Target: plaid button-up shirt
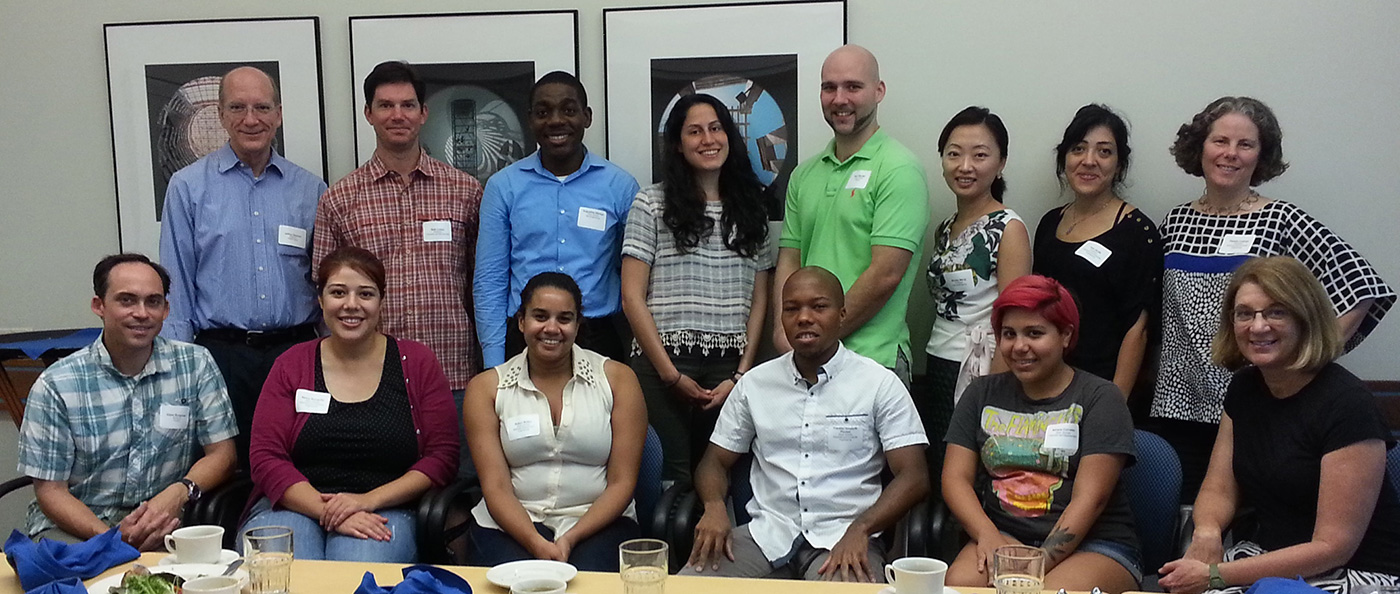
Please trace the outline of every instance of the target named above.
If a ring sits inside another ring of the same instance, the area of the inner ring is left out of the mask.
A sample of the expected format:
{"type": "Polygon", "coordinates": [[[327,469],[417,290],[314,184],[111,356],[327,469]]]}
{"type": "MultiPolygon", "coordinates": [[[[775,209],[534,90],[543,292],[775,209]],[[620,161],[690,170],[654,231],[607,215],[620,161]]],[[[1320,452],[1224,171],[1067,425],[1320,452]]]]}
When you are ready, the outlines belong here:
{"type": "MultiPolygon", "coordinates": [[[[20,432],[18,472],[37,479],[68,482],[70,493],[89,507],[100,520],[115,526],[128,512],[183,477],[192,465],[196,448],[232,438],[238,432],[225,384],[212,356],[202,347],[157,337],[146,367],[132,378],[117,371],[100,336],[95,342],[47,368],[32,387],[20,432]],[[188,407],[189,421],[182,429],[163,429],[160,420],[162,407],[188,407]]],[[[26,530],[31,536],[54,526],[34,502],[29,509],[26,530]]]]}
{"type": "Polygon", "coordinates": [[[355,245],[373,252],[386,268],[387,288],[381,312],[381,332],[425,343],[437,354],[453,390],[464,389],[477,369],[479,360],[471,317],[470,280],[478,229],[482,187],[476,179],[424,153],[407,179],[387,169],[377,155],[332,186],[319,202],[314,229],[313,271],[324,257],[341,245],[355,245]],[[450,222],[451,240],[437,232],[442,222],[450,222]]]}

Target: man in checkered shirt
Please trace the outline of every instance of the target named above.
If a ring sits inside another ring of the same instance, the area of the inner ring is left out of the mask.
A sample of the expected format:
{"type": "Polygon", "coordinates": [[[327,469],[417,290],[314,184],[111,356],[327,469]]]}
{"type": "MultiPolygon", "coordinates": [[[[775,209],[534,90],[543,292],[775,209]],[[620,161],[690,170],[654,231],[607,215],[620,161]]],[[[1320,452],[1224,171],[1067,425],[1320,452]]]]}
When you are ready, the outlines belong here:
{"type": "Polygon", "coordinates": [[[92,310],[104,322],[100,339],[45,369],[32,388],[20,432],[18,470],[34,479],[35,502],[29,507],[26,534],[71,542],[85,540],[119,526],[124,541],[144,551],[162,547],[164,536],[179,526],[183,507],[230,477],[237,459],[233,440],[237,430],[225,382],[206,348],[157,336],[169,312],[167,296],[171,279],[165,270],[141,254],[121,254],[106,257],[94,268],[92,310]],[[196,446],[203,452],[196,462],[196,446]]]}

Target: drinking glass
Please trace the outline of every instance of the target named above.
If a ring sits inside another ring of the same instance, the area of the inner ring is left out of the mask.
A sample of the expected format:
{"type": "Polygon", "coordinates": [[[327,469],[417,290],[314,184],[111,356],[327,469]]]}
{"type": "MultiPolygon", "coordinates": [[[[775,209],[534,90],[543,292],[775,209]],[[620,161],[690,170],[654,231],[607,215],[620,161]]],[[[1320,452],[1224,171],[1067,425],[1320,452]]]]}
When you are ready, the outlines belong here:
{"type": "Polygon", "coordinates": [[[251,593],[256,594],[287,594],[290,586],[291,565],[293,560],[293,536],[290,528],[281,526],[267,526],[256,528],[251,528],[243,532],[245,561],[245,566],[249,574],[251,593]]]}
{"type": "Polygon", "coordinates": [[[619,546],[621,578],[623,582],[625,594],[663,594],[665,581],[668,574],[668,544],[662,540],[650,539],[636,539],[624,542],[619,546]]]}
{"type": "Polygon", "coordinates": [[[993,581],[997,594],[1040,594],[1043,584],[1045,564],[1045,551],[1041,548],[1022,545],[1007,545],[996,549],[993,556],[993,581]]]}

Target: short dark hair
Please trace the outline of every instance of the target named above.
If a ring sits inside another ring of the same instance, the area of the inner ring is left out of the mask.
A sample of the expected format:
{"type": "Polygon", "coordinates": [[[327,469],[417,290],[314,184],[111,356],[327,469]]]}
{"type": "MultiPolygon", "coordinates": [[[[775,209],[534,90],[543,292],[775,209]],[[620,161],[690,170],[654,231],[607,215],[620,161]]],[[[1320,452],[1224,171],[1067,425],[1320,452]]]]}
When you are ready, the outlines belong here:
{"type": "Polygon", "coordinates": [[[584,87],[576,76],[567,72],[561,71],[553,71],[544,75],[532,86],[529,97],[529,102],[533,105],[536,92],[543,86],[549,84],[563,84],[573,88],[576,92],[581,106],[586,108],[589,106],[588,102],[587,93],[584,87]]]}
{"type": "Polygon", "coordinates": [[[378,87],[388,84],[407,83],[412,85],[420,104],[425,103],[425,84],[411,65],[402,61],[387,61],[377,65],[365,79],[363,85],[366,106],[373,102],[374,94],[378,87]]]}
{"type": "Polygon", "coordinates": [[[386,274],[384,266],[378,257],[368,250],[357,246],[343,245],[333,250],[322,259],[316,271],[316,285],[318,293],[324,289],[329,280],[330,276],[341,268],[349,268],[365,276],[374,282],[382,296],[386,291],[386,274]]]}
{"type": "Polygon", "coordinates": [[[520,307],[516,314],[516,318],[523,318],[528,304],[537,290],[544,288],[552,288],[564,291],[571,295],[574,300],[576,313],[581,317],[583,307],[581,290],[572,277],[567,274],[559,272],[543,272],[532,277],[521,291],[521,302],[520,307]]]}
{"type": "Polygon", "coordinates": [[[1178,130],[1176,140],[1170,150],[1180,168],[1190,175],[1204,178],[1204,171],[1201,163],[1204,145],[1214,123],[1223,116],[1232,113],[1238,113],[1249,118],[1259,131],[1260,155],[1250,181],[1250,186],[1256,186],[1282,175],[1290,165],[1283,160],[1281,145],[1283,133],[1276,117],[1269,107],[1259,100],[1249,97],[1225,96],[1212,102],[1178,130]]]}
{"type": "Polygon", "coordinates": [[[93,277],[93,284],[94,294],[100,298],[105,298],[109,287],[110,273],[112,269],[121,264],[128,263],[138,263],[145,264],[153,268],[158,275],[162,283],[163,294],[168,295],[171,282],[171,277],[165,268],[150,260],[147,256],[137,253],[120,253],[107,256],[100,260],[94,268],[93,277]]]}
{"type": "Polygon", "coordinates": [[[1118,167],[1111,182],[1115,189],[1120,188],[1126,176],[1130,163],[1129,131],[1125,120],[1106,106],[1099,104],[1089,104],[1080,108],[1065,130],[1062,140],[1056,149],[1056,173],[1063,189],[1064,184],[1065,162],[1070,151],[1085,138],[1090,131],[1101,126],[1106,127],[1114,137],[1117,151],[1118,167]]]}
{"type": "MultiPolygon", "coordinates": [[[[985,107],[975,106],[969,106],[956,114],[944,127],[939,137],[937,147],[941,156],[952,132],[959,127],[981,125],[987,127],[996,141],[1001,152],[1000,160],[1005,162],[1009,148],[1009,137],[1008,132],[1001,118],[985,107]]],[[[993,181],[990,190],[992,197],[1002,203],[1006,188],[1006,183],[1003,177],[999,176],[993,181]]]]}

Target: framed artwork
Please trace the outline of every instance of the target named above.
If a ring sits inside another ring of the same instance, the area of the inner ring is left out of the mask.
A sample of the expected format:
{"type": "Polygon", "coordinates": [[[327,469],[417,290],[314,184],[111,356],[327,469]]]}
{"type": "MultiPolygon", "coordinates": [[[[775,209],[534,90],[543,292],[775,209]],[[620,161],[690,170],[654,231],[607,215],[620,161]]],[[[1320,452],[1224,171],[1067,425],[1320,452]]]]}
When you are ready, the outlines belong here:
{"type": "Polygon", "coordinates": [[[420,142],[428,154],[485,182],[494,172],[535,151],[536,145],[528,126],[529,91],[538,77],[556,69],[576,74],[578,67],[578,12],[574,10],[549,11],[473,13],[350,17],[350,35],[357,163],[368,161],[376,146],[375,130],[363,119],[363,81],[378,63],[398,59],[412,64],[425,83],[428,120],[420,132],[420,142]]]}
{"type": "Polygon", "coordinates": [[[820,67],[827,54],[845,43],[845,1],[823,1],[604,9],[604,25],[608,158],[633,174],[644,185],[659,181],[663,128],[671,107],[683,94],[706,93],[724,101],[745,139],[750,162],[774,202],[774,216],[782,216],[776,202],[785,194],[788,176],[802,158],[820,151],[831,138],[819,105],[820,67]]]}
{"type": "Polygon", "coordinates": [[[221,76],[239,66],[253,66],[265,71],[278,84],[282,99],[283,124],[274,141],[274,149],[297,165],[327,177],[318,17],[239,19],[105,24],[104,28],[116,179],[120,249],[144,253],[154,258],[158,253],[160,221],[167,184],[175,172],[224,145],[229,138],[218,117],[218,95],[221,76]]]}

